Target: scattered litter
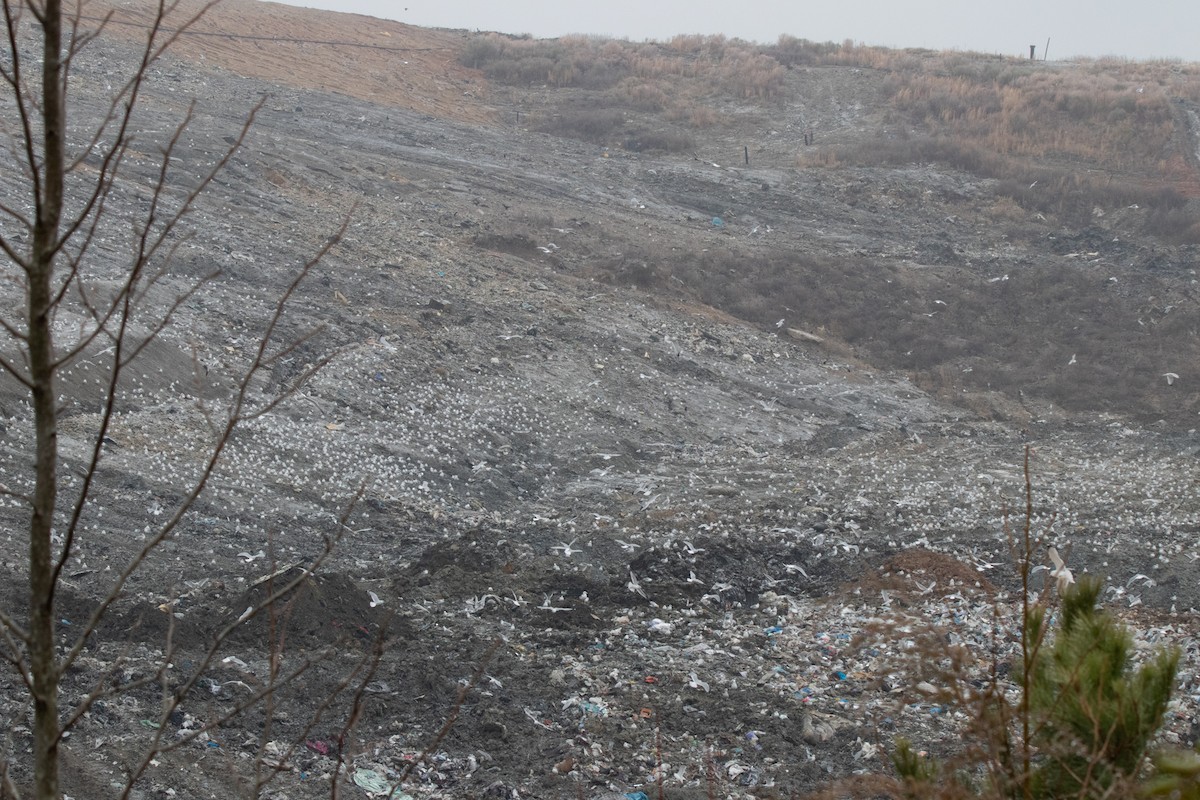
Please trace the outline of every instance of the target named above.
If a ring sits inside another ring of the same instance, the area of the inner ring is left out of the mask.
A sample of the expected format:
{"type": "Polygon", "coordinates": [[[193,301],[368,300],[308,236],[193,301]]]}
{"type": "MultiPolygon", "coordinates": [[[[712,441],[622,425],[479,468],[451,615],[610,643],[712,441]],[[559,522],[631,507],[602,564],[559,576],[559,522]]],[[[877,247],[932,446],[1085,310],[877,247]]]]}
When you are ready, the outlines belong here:
{"type": "Polygon", "coordinates": [[[374,770],[366,769],[355,769],[353,776],[354,783],[364,789],[369,793],[374,794],[390,793],[392,788],[388,783],[384,777],[374,770]]]}
{"type": "Polygon", "coordinates": [[[553,730],[554,727],[546,721],[540,718],[535,712],[528,708],[523,709],[525,716],[537,726],[546,730],[553,730]]]}
{"type": "Polygon", "coordinates": [[[876,757],[880,749],[878,745],[859,739],[857,742],[860,746],[858,750],[854,755],[854,760],[864,760],[876,757]]]}
{"type": "MultiPolygon", "coordinates": [[[[385,663],[364,692],[374,695],[351,751],[371,764],[346,775],[367,792],[384,792],[436,732],[483,641],[504,640],[489,677],[473,688],[458,728],[412,772],[412,791],[423,796],[569,796],[574,786],[532,792],[518,773],[525,753],[535,752],[539,776],[570,753],[581,786],[600,785],[638,800],[660,764],[668,796],[706,796],[706,773],[767,787],[791,774],[877,770],[894,736],[903,733],[938,751],[954,744],[956,707],[937,703],[953,694],[896,667],[921,652],[916,629],[931,624],[954,646],[1011,664],[1013,622],[970,591],[988,576],[1011,577],[988,539],[1020,478],[989,471],[1020,457],[1015,432],[973,423],[905,383],[895,390],[827,343],[817,320],[773,302],[760,309],[779,320],[769,335],[702,315],[675,316],[599,280],[558,285],[557,271],[583,267],[612,217],[569,200],[571,177],[528,210],[530,251],[556,255],[528,274],[515,258],[497,261],[476,248],[457,254],[467,224],[502,225],[504,186],[480,186],[478,211],[448,206],[435,188],[442,158],[423,158],[399,209],[376,203],[376,189],[408,182],[373,158],[352,171],[374,184],[356,216],[352,276],[334,265],[317,271],[349,283],[328,366],[308,380],[290,381],[321,348],[282,353],[264,390],[280,380],[294,399],[247,422],[230,445],[237,459],[193,517],[205,535],[179,538],[180,564],[208,572],[207,561],[276,564],[251,542],[307,555],[328,533],[348,480],[371,479],[349,525],[395,522],[395,535],[362,537],[328,563],[347,577],[344,590],[296,592],[331,604],[318,615],[289,614],[285,656],[300,658],[338,636],[353,657],[367,599],[397,614],[385,663]],[[922,568],[876,574],[866,567],[918,542],[965,560],[958,574],[922,568]],[[549,241],[551,224],[580,226],[561,250],[549,241]],[[372,333],[378,346],[341,348],[372,333]],[[263,496],[243,504],[241,481],[263,496]],[[374,263],[395,270],[376,281],[374,263]],[[875,625],[890,633],[867,642],[875,625]]],[[[1111,603],[1164,609],[1179,591],[1180,617],[1140,615],[1137,635],[1150,646],[1177,640],[1196,596],[1185,580],[1197,555],[1193,472],[1185,472],[1182,487],[1158,494],[1195,448],[1180,438],[1152,448],[1120,425],[1098,441],[1034,417],[1027,435],[1039,441],[1038,508],[1063,509],[1054,532],[1076,540],[1070,566],[1109,575],[1111,603]],[[1154,475],[1156,507],[1143,509],[1138,471],[1154,475]]],[[[183,707],[203,717],[259,692],[272,675],[258,638],[273,621],[264,613],[260,624],[229,639],[233,655],[211,666],[183,707]]],[[[124,506],[176,491],[170,471],[147,475],[134,460],[134,436],[165,450],[163,431],[185,432],[189,405],[159,399],[115,421],[125,450],[111,453],[114,476],[146,474],[146,486],[117,492],[124,506]]],[[[81,721],[79,742],[147,734],[154,702],[138,691],[81,721]]],[[[195,618],[220,609],[220,622],[251,615],[242,576],[212,570],[213,585],[177,605],[195,618]]],[[[196,241],[272,254],[271,262],[292,263],[297,250],[222,220],[225,236],[206,231],[196,241]]],[[[459,138],[420,133],[409,141],[453,144],[447,169],[517,163],[459,138]]],[[[632,216],[619,198],[646,194],[613,176],[620,219],[651,223],[621,237],[669,235],[675,205],[632,216]]],[[[330,740],[315,738],[295,749],[295,774],[314,783],[333,769],[330,740]]],[[[1200,690],[1191,668],[1166,724],[1166,735],[1191,736],[1200,690]]],[[[156,643],[138,636],[108,650],[130,660],[126,680],[154,674],[156,643]]],[[[902,259],[909,248],[869,254],[824,218],[811,246],[844,241],[852,259],[902,259]]],[[[231,726],[194,746],[235,750],[221,764],[238,763],[251,729],[231,726]]],[[[130,611],[153,607],[178,576],[130,585],[130,611]]],[[[105,655],[89,644],[76,669],[85,696],[105,655]]],[[[1003,254],[985,274],[996,292],[1022,260],[1003,254]]],[[[1163,393],[1188,375],[1146,372],[1143,381],[1163,393]]],[[[380,118],[355,130],[401,130],[428,122],[380,118]]],[[[300,216],[284,235],[307,241],[311,219],[300,216]]],[[[172,683],[196,654],[180,648],[172,683]]],[[[302,116],[351,119],[333,106],[302,116]]],[[[624,157],[602,165],[613,175],[635,161],[624,157]]],[[[324,283],[305,295],[326,301],[333,287],[324,283]]],[[[706,238],[703,213],[692,215],[698,241],[706,238]]],[[[289,183],[306,169],[281,162],[289,183]]],[[[200,328],[219,330],[216,305],[200,328]]],[[[738,230],[762,231],[740,211],[738,230]]],[[[251,273],[275,285],[267,264],[251,273]]],[[[215,364],[201,336],[195,353],[215,364]]],[[[338,729],[329,717],[311,735],[338,729]]],[[[103,564],[99,547],[78,552],[103,564]]],[[[234,306],[240,324],[257,315],[234,306]]],[[[807,237],[808,221],[786,228],[807,237]]],[[[1042,571],[1038,590],[1058,577],[1042,571]]],[[[304,730],[294,715],[282,729],[304,730]]],[[[794,785],[765,791],[787,797],[794,785]]],[[[715,233],[728,221],[710,216],[715,233]]]]}

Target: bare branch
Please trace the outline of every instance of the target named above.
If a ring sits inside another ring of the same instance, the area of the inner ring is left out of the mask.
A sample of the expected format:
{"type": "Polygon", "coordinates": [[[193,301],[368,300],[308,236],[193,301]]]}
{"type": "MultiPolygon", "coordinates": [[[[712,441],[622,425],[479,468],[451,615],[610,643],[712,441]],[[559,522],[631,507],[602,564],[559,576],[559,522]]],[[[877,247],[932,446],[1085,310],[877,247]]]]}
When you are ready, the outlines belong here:
{"type": "Polygon", "coordinates": [[[155,340],[169,325],[178,309],[192,299],[198,291],[221,274],[219,270],[214,271],[202,277],[184,292],[177,296],[172,302],[158,322],[146,337],[132,348],[121,364],[122,368],[129,366],[151,342],[155,340]]]}
{"type": "MultiPolygon", "coordinates": [[[[243,413],[241,419],[247,421],[257,419],[271,412],[282,403],[294,396],[311,377],[321,371],[336,357],[337,353],[330,353],[320,358],[312,365],[306,369],[287,387],[283,388],[272,398],[262,406],[243,413]]],[[[325,329],[317,328],[296,340],[283,351],[270,359],[267,363],[273,363],[305,342],[313,338],[325,329]]]]}
{"type": "Polygon", "coordinates": [[[144,678],[118,685],[114,685],[109,681],[126,663],[126,654],[122,653],[98,676],[92,689],[84,699],[79,702],[71,714],[66,717],[62,724],[62,731],[68,731],[94,706],[97,701],[138,689],[154,678],[144,678]]]}
{"type": "MultiPolygon", "coordinates": [[[[148,31],[140,62],[127,83],[113,96],[108,113],[95,129],[90,145],[82,150],[81,159],[104,137],[117,109],[121,109],[113,139],[114,145],[105,151],[93,191],[74,218],[66,223],[54,248],[55,253],[59,252],[91,215],[98,202],[111,190],[111,175],[115,172],[128,145],[128,133],[136,106],[151,65],[160,59],[165,51],[220,1],[210,0],[179,26],[169,30],[164,27],[165,18],[178,7],[177,2],[166,5],[160,1],[148,31]]],[[[247,117],[242,130],[230,152],[213,166],[209,173],[189,195],[182,208],[176,212],[174,221],[163,229],[164,237],[186,213],[196,198],[223,168],[232,152],[239,147],[264,100],[260,100],[247,117]]],[[[192,117],[190,110],[177,130],[168,149],[174,145],[192,117]]],[[[164,156],[162,172],[165,172],[169,157],[164,156]]],[[[73,170],[81,161],[71,164],[73,170]]]]}
{"type": "MultiPolygon", "coordinates": [[[[90,334],[55,362],[56,368],[68,362],[88,346],[103,330],[112,316],[124,304],[129,311],[137,303],[128,304],[124,301],[137,290],[148,264],[157,254],[200,196],[227,165],[234,154],[241,146],[266,98],[262,97],[251,110],[234,141],[187,195],[182,204],[155,230],[156,215],[165,189],[169,186],[168,171],[172,155],[192,118],[194,107],[190,107],[184,119],[177,127],[163,152],[158,177],[155,183],[150,208],[140,230],[131,266],[121,287],[111,299],[107,309],[99,313],[87,304],[97,324],[90,334]]],[[[93,194],[96,211],[81,248],[71,265],[71,272],[61,286],[54,303],[59,303],[77,271],[77,265],[94,236],[99,223],[100,212],[107,195],[107,190],[93,194]]],[[[175,310],[216,273],[214,273],[195,285],[169,309],[149,336],[134,351],[123,365],[133,360],[150,341],[169,324],[175,310]]],[[[159,274],[164,274],[179,244],[175,243],[172,247],[159,274]]],[[[116,159],[111,168],[115,168],[120,159],[116,159]]],[[[85,216],[76,218],[81,224],[85,216]]],[[[142,291],[154,283],[153,279],[142,291]]]]}
{"type": "MultiPolygon", "coordinates": [[[[255,357],[239,383],[231,409],[196,482],[172,515],[154,535],[150,537],[118,576],[109,593],[94,610],[89,622],[83,627],[74,645],[62,661],[61,668],[65,670],[74,660],[108,608],[120,594],[127,582],[153,550],[170,536],[207,486],[236,426],[247,419],[266,413],[261,410],[246,413],[250,384],[269,361],[266,351],[281,320],[286,306],[303,280],[344,234],[351,218],[347,215],[334,236],[305,264],[278,299],[273,313],[259,342],[255,357]]],[[[54,570],[56,580],[68,559],[80,516],[95,472],[108,424],[111,420],[122,361],[118,344],[112,368],[101,429],[95,437],[92,466],[85,475],[85,485],[78,497],[69,530],[54,570]]],[[[128,321],[127,312],[121,316],[121,332],[128,321]]],[[[267,405],[271,408],[281,400],[277,399],[267,405]]],[[[124,335],[117,340],[123,344],[124,335]]]]}
{"type": "MultiPolygon", "coordinates": [[[[173,319],[176,312],[202,288],[220,275],[220,270],[215,270],[201,278],[173,300],[149,334],[131,348],[129,354],[120,362],[119,367],[124,368],[134,361],[141,352],[165,330],[173,319]]],[[[115,339],[115,335],[107,331],[106,325],[117,308],[110,308],[101,315],[88,300],[83,300],[85,304],[93,314],[93,320],[97,325],[56,361],[57,368],[66,365],[83,353],[102,334],[108,334],[110,339],[115,339]]],[[[117,298],[128,297],[127,293],[119,290],[117,298]]],[[[133,304],[137,301],[130,301],[130,314],[133,304]]],[[[121,330],[126,326],[122,321],[121,330]]]]}
{"type": "MultiPolygon", "coordinates": [[[[33,226],[33,221],[28,217],[5,203],[0,202],[0,212],[1,212],[11,217],[23,227],[27,230],[32,230],[33,226]]],[[[8,249],[6,245],[6,253],[8,249]]]]}
{"type": "MultiPolygon", "coordinates": [[[[164,150],[150,208],[138,238],[137,249],[123,285],[92,331],[54,363],[55,370],[83,351],[104,330],[109,319],[120,308],[118,329],[110,335],[114,342],[114,353],[99,431],[95,435],[91,460],[85,472],[84,484],[77,496],[54,573],[55,581],[70,556],[78,526],[102,452],[103,443],[114,411],[122,369],[136,358],[139,353],[168,326],[175,313],[208,279],[203,279],[176,300],[159,319],[150,334],[125,359],[121,352],[127,342],[126,333],[135,302],[134,293],[140,282],[147,264],[156,254],[172,231],[187,214],[197,198],[226,165],[245,139],[256,114],[265,102],[265,97],[251,110],[234,142],[186,197],[184,202],[151,238],[158,208],[168,183],[167,175],[172,154],[192,118],[194,106],[190,108],[164,150]]],[[[282,314],[283,305],[301,278],[309,272],[333,244],[329,243],[305,267],[282,299],[264,337],[265,344],[282,314]]],[[[63,284],[54,303],[59,303],[70,281],[70,277],[63,284]]],[[[247,374],[248,379],[260,367],[257,362],[247,374]]],[[[106,195],[97,193],[92,198],[102,203],[106,195]]],[[[345,232],[348,217],[338,232],[338,239],[345,232]]],[[[213,460],[208,468],[204,480],[215,465],[213,460]]],[[[194,495],[187,503],[188,508],[195,499],[194,495]]]]}
{"type": "Polygon", "coordinates": [[[266,697],[295,681],[311,668],[333,654],[334,650],[330,649],[319,653],[314,658],[307,658],[273,685],[268,685],[239,702],[212,720],[171,742],[162,742],[161,733],[164,726],[160,723],[154,740],[143,755],[143,761],[130,772],[125,789],[120,796],[124,800],[128,795],[137,781],[157,756],[180,748],[192,743],[198,738],[220,728],[246,711],[262,703],[266,697]]]}
{"type": "Polygon", "coordinates": [[[107,154],[112,158],[108,165],[109,173],[98,178],[96,184],[97,194],[90,200],[91,206],[87,215],[80,215],[79,220],[91,219],[86,226],[81,224],[74,237],[76,245],[74,254],[66,259],[66,274],[59,279],[60,287],[54,299],[54,305],[58,306],[68,288],[76,282],[82,260],[87,256],[104,220],[107,201],[111,194],[114,176],[123,163],[129,142],[125,140],[107,154]]]}
{"type": "Polygon", "coordinates": [[[5,759],[0,765],[0,800],[20,800],[20,792],[11,778],[9,774],[9,762],[5,759]]]}
{"type": "MultiPolygon", "coordinates": [[[[114,11],[110,10],[102,17],[94,30],[82,31],[81,24],[85,18],[82,11],[84,3],[78,3],[75,12],[71,18],[71,29],[68,40],[66,64],[69,72],[74,57],[103,32],[113,17],[114,11]]],[[[96,18],[87,18],[90,22],[96,18]]]]}
{"type": "Polygon", "coordinates": [[[0,630],[3,634],[5,642],[11,653],[11,657],[5,656],[5,660],[11,661],[24,680],[27,669],[20,655],[20,648],[17,642],[13,641],[11,637],[14,636],[23,643],[29,643],[29,634],[20,626],[4,611],[0,609],[0,630]]]}
{"type": "Polygon", "coordinates": [[[32,497],[25,493],[11,491],[7,486],[0,484],[0,496],[5,496],[17,499],[27,504],[32,504],[32,497]]]}
{"type": "Polygon", "coordinates": [[[6,372],[21,384],[28,389],[32,389],[32,382],[25,374],[17,370],[13,364],[6,357],[0,357],[0,369],[6,372]]]}
{"type": "MultiPolygon", "coordinates": [[[[109,608],[121,594],[130,577],[140,568],[152,551],[168,538],[203,491],[215,471],[216,464],[224,447],[228,442],[237,419],[232,415],[223,434],[215,445],[200,477],[167,522],[147,540],[118,576],[107,595],[97,604],[71,649],[60,659],[60,669],[64,671],[74,663],[109,608]]],[[[229,624],[218,633],[206,657],[202,659],[191,680],[187,682],[185,691],[195,684],[200,672],[210,663],[218,648],[236,628],[291,591],[310,574],[324,564],[343,535],[350,513],[365,489],[360,487],[348,504],[339,521],[335,534],[327,540],[321,553],[308,568],[278,591],[267,596],[258,606],[229,624]]],[[[249,379],[242,382],[240,396],[245,392],[249,379]]]]}
{"type": "Polygon", "coordinates": [[[45,4],[36,0],[30,0],[26,4],[39,24],[44,24],[46,19],[45,12],[45,4]]]}
{"type": "Polygon", "coordinates": [[[15,264],[24,272],[27,272],[29,268],[29,263],[26,257],[14,249],[6,237],[0,236],[0,250],[15,264]]]}
{"type": "MultiPolygon", "coordinates": [[[[365,665],[368,669],[366,677],[361,680],[352,701],[357,708],[361,704],[361,699],[377,670],[382,658],[386,643],[384,636],[387,627],[386,623],[374,641],[371,653],[360,660],[353,670],[345,675],[326,695],[310,715],[305,725],[280,756],[279,762],[283,763],[290,759],[294,753],[323,719],[326,712],[356,678],[365,665]]],[[[256,789],[264,788],[280,770],[277,766],[265,780],[256,779],[256,789]]],[[[347,729],[343,727],[343,736],[347,729]]],[[[260,748],[260,761],[262,757],[260,748]]]]}
{"type": "MultiPolygon", "coordinates": [[[[365,702],[366,687],[374,677],[384,652],[384,640],[381,636],[376,638],[372,657],[366,674],[359,683],[357,688],[352,697],[352,707],[337,737],[337,749],[339,768],[348,760],[346,755],[347,751],[353,749],[347,745],[352,740],[353,734],[359,723],[365,702]]],[[[336,770],[331,787],[336,787],[337,773],[336,770]]],[[[354,676],[348,676],[351,680],[354,676]]]]}
{"type": "MultiPolygon", "coordinates": [[[[335,533],[327,538],[320,554],[307,568],[301,569],[298,575],[277,588],[272,583],[278,572],[267,577],[268,589],[264,598],[254,607],[220,630],[187,679],[166,698],[153,742],[144,754],[142,762],[130,772],[122,798],[127,797],[133,786],[156,756],[190,743],[198,737],[218,728],[230,720],[274,695],[282,687],[292,682],[329,652],[316,659],[306,659],[295,669],[281,679],[273,679],[262,689],[199,728],[172,742],[162,743],[162,732],[164,725],[170,715],[193,689],[215,659],[220,649],[234,631],[266,610],[273,614],[279,602],[320,569],[342,539],[350,516],[363,490],[360,488],[351,502],[347,504],[337,523],[335,533]]],[[[318,708],[323,709],[330,705],[351,681],[365,662],[360,662],[359,666],[337,686],[318,708]]],[[[76,720],[82,715],[77,711],[72,720],[76,720]]]]}
{"type": "MultiPolygon", "coordinates": [[[[296,291],[303,280],[341,239],[348,227],[354,207],[343,219],[334,236],[328,238],[316,254],[307,261],[297,275],[278,299],[275,311],[260,341],[250,371],[256,371],[270,364],[275,357],[268,357],[266,352],[282,319],[282,311],[296,291]]],[[[269,406],[277,404],[280,400],[275,400],[269,406]]],[[[245,394],[243,390],[239,395],[245,394]]]]}
{"type": "MultiPolygon", "coordinates": [[[[35,148],[35,137],[24,88],[25,83],[22,74],[22,61],[19,45],[20,10],[23,4],[17,4],[17,10],[13,11],[13,3],[6,1],[3,5],[6,33],[12,55],[11,84],[21,131],[21,143],[30,181],[31,194],[36,207],[40,208],[42,196],[42,185],[35,148]]],[[[40,23],[44,23],[44,14],[40,14],[35,3],[27,3],[28,7],[40,23]]]]}
{"type": "MultiPolygon", "coordinates": [[[[36,478],[30,525],[30,620],[27,631],[0,610],[0,658],[16,668],[35,702],[35,772],[38,795],[58,796],[58,749],[63,737],[102,698],[158,684],[162,695],[161,720],[151,745],[127,771],[126,797],[157,754],[184,745],[257,704],[274,705],[277,692],[311,666],[311,659],[284,673],[282,634],[272,655],[268,684],[176,742],[163,741],[168,717],[207,672],[234,629],[268,611],[273,640],[279,604],[325,563],[343,536],[351,509],[364,490],[360,488],[317,558],[293,575],[269,583],[264,596],[250,611],[217,631],[197,667],[176,687],[172,667],[178,648],[175,615],[170,616],[163,657],[151,674],[114,686],[110,668],[64,718],[58,709],[62,681],[129,584],[158,547],[171,538],[211,481],[238,425],[275,408],[329,361],[329,356],[303,371],[298,380],[261,402],[256,391],[264,373],[311,340],[318,330],[293,338],[281,336],[282,318],[303,280],[347,230],[349,215],[334,236],[300,269],[270,309],[260,339],[223,412],[224,420],[181,501],[124,565],[62,655],[58,655],[59,627],[53,614],[55,595],[65,588],[64,571],[75,551],[89,497],[95,492],[106,441],[122,396],[125,370],[176,321],[181,308],[216,275],[201,277],[159,309],[153,302],[184,244],[179,227],[243,144],[266,98],[254,105],[232,143],[183,193],[173,189],[172,161],[194,116],[191,108],[163,146],[147,212],[134,223],[128,261],[114,291],[89,282],[85,262],[113,218],[113,203],[124,194],[115,180],[128,163],[135,108],[150,76],[150,66],[219,1],[209,0],[172,30],[165,25],[168,17],[186,8],[177,0],[156,0],[136,71],[105,102],[70,170],[89,168],[99,159],[98,173],[64,181],[67,94],[78,90],[71,73],[81,53],[115,18],[110,10],[93,30],[84,29],[83,0],[76,0],[63,47],[61,6],[58,0],[1,0],[12,58],[0,72],[15,101],[17,125],[0,120],[0,131],[13,145],[1,155],[20,164],[27,196],[0,205],[5,224],[34,234],[28,254],[22,243],[0,235],[0,251],[17,269],[5,267],[0,282],[21,285],[28,303],[28,328],[0,318],[0,330],[19,345],[0,365],[30,391],[35,403],[36,478]],[[56,554],[50,526],[66,504],[58,466],[56,374],[99,343],[111,343],[111,358],[99,426],[56,554]],[[43,25],[41,73],[26,77],[21,53],[23,13],[43,25]],[[65,352],[55,352],[55,322],[63,322],[69,307],[84,314],[77,337],[65,352]],[[63,212],[64,185],[70,192],[68,217],[63,212]],[[150,333],[135,341],[134,325],[150,333]]],[[[341,739],[352,735],[383,652],[382,634],[373,650],[322,702],[312,724],[352,690],[352,710],[341,739]]],[[[267,739],[262,740],[254,778],[260,789],[275,776],[262,771],[267,739]]],[[[6,760],[0,763],[0,796],[15,795],[6,760]]]]}
{"type": "Polygon", "coordinates": [[[388,795],[389,799],[397,792],[417,765],[424,763],[430,754],[435,751],[454,725],[469,694],[478,684],[486,672],[486,668],[502,643],[501,638],[497,637],[492,642],[482,658],[475,672],[467,683],[460,688],[456,701],[442,727],[417,758],[409,762],[401,773],[396,785],[388,795]]]}
{"type": "Polygon", "coordinates": [[[0,327],[13,338],[21,342],[27,342],[28,337],[26,332],[16,327],[5,318],[0,315],[0,327]]]}

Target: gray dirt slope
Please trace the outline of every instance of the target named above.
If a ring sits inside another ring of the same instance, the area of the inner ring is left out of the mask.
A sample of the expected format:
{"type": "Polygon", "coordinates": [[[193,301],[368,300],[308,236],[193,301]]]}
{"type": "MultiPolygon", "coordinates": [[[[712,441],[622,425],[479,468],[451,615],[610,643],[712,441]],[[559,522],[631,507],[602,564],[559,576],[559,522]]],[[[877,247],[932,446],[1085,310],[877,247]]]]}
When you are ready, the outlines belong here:
{"type": "MultiPolygon", "coordinates": [[[[171,201],[221,152],[259,96],[267,96],[246,144],[191,214],[173,271],[151,291],[148,308],[163,308],[200,276],[219,271],[129,370],[59,607],[65,642],[147,531],[178,505],[198,472],[211,427],[290,278],[348,217],[348,229],[288,304],[277,343],[318,331],[252,384],[252,402],[293,394],[237,431],[209,489],[176,535],[131,583],[66,685],[74,701],[98,682],[131,682],[154,672],[171,635],[173,671],[189,669],[219,624],[237,618],[274,567],[311,560],[329,535],[346,534],[331,562],[287,607],[286,664],[334,643],[337,651],[283,691],[270,723],[257,711],[159,758],[134,796],[227,797],[244,790],[256,752],[281,768],[265,797],[323,797],[339,751],[357,778],[347,797],[395,780],[445,720],[459,689],[494,640],[501,642],[451,732],[402,788],[413,797],[609,797],[653,788],[657,768],[671,797],[784,796],[859,770],[887,771],[886,752],[898,730],[935,749],[954,742],[956,714],[912,692],[901,640],[863,641],[864,620],[919,618],[990,658],[1011,659],[1012,638],[992,635],[994,599],[1018,588],[1005,532],[1023,503],[1022,457],[1030,444],[1037,530],[1069,554],[1071,568],[1105,576],[1108,602],[1131,613],[1141,644],[1183,644],[1182,701],[1166,724],[1173,742],[1195,739],[1198,502],[1194,474],[1200,442],[1185,426],[1148,427],[1121,413],[1066,412],[1044,401],[995,395],[986,416],[924,393],[904,373],[874,369],[847,346],[781,311],[783,325],[750,326],[682,292],[649,294],[624,281],[594,281],[593,270],[638,253],[729,248],[886,253],[936,243],[932,227],[980,189],[967,178],[935,170],[813,174],[784,165],[736,170],[706,158],[637,156],[495,123],[461,122],[334,92],[303,89],[183,60],[163,63],[148,86],[137,139],[110,208],[115,222],[144,210],[159,148],[192,98],[198,103],[170,176],[171,201]],[[305,729],[314,708],[380,636],[388,643],[373,673],[357,676],[366,707],[349,737],[332,711],[305,729]],[[862,182],[935,198],[905,208],[842,203],[862,182]],[[329,364],[309,379],[304,368],[326,357],[329,364]],[[740,208],[721,228],[710,218],[740,208]]],[[[156,683],[96,706],[66,743],[69,795],[107,796],[158,719],[156,683]]],[[[267,623],[257,622],[233,637],[160,734],[178,739],[262,685],[269,671],[267,623]]],[[[69,491],[92,445],[106,352],[94,347],[63,374],[61,441],[69,491]]],[[[14,492],[26,487],[31,413],[13,383],[0,387],[1,479],[14,492]]],[[[0,672],[5,744],[18,782],[28,780],[29,713],[17,675],[0,672]]],[[[21,609],[22,506],[4,496],[0,601],[21,609]]],[[[119,278],[128,227],[114,223],[88,262],[86,279],[99,293],[119,278]]],[[[81,66],[80,91],[94,97],[130,54],[123,42],[101,39],[81,66]]],[[[966,230],[954,246],[964,260],[1002,245],[986,230],[966,230]]],[[[829,73],[825,99],[863,79],[829,73]]],[[[993,252],[996,275],[1031,256],[993,252]]],[[[82,325],[64,312],[57,323],[67,341],[82,325]]],[[[10,197],[20,178],[5,164],[0,189],[10,197]]],[[[0,303],[16,310],[14,284],[6,281],[0,303]]],[[[79,103],[79,131],[96,106],[79,103]]]]}

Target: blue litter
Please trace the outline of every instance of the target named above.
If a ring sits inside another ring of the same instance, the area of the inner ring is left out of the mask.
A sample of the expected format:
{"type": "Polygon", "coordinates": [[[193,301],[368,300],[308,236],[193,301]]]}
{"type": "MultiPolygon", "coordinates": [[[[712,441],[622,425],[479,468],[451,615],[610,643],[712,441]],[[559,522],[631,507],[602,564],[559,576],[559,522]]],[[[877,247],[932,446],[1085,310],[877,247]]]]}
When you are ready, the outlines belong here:
{"type": "Polygon", "coordinates": [[[353,775],[353,779],[354,783],[371,793],[379,794],[389,792],[392,788],[388,783],[384,777],[374,770],[366,769],[356,769],[353,775]]]}
{"type": "Polygon", "coordinates": [[[627,793],[623,796],[628,800],[649,800],[648,795],[644,792],[639,791],[627,793]]]}
{"type": "Polygon", "coordinates": [[[593,702],[582,702],[578,705],[583,712],[599,716],[606,716],[609,714],[607,707],[593,702]]]}
{"type": "Polygon", "coordinates": [[[715,227],[723,227],[725,223],[722,218],[718,217],[712,217],[712,225],[715,227]]]}

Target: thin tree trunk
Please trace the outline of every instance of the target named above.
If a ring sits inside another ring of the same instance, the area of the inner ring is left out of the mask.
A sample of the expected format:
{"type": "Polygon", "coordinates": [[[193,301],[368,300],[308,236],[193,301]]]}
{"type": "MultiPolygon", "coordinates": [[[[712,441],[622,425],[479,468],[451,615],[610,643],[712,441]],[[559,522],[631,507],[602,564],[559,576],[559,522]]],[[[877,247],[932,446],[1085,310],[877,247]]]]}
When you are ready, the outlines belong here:
{"type": "Polygon", "coordinates": [[[34,700],[34,797],[38,800],[59,799],[58,749],[60,730],[58,706],[59,676],[55,652],[54,587],[54,560],[51,537],[57,494],[57,428],[54,377],[54,351],[51,327],[53,265],[56,258],[63,203],[65,116],[61,60],[62,30],[61,0],[46,0],[41,21],[43,32],[42,99],[43,144],[40,185],[36,197],[37,209],[28,279],[28,327],[29,363],[35,419],[36,475],[30,531],[30,663],[34,700]]]}

